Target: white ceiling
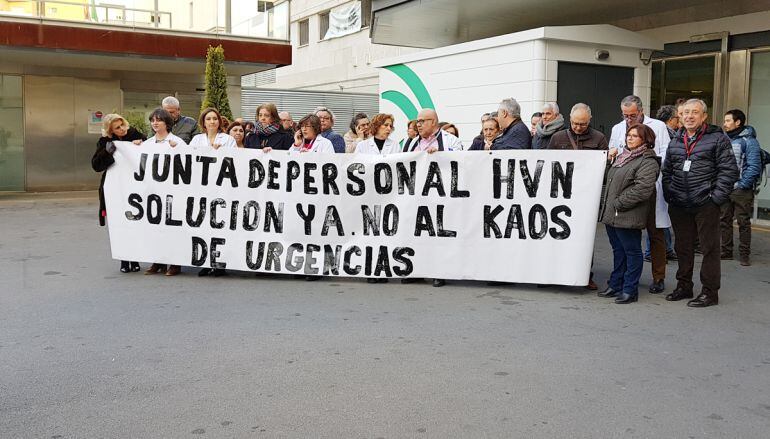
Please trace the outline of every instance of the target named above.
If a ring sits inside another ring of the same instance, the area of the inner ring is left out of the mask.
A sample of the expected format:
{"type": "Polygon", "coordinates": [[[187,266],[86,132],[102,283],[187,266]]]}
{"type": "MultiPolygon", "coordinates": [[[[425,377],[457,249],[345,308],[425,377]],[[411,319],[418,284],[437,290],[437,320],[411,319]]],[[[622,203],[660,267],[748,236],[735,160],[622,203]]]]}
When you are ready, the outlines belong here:
{"type": "MultiPolygon", "coordinates": [[[[374,0],[373,7],[375,14],[371,32],[373,43],[418,47],[433,48],[545,26],[596,24],[610,24],[638,17],[653,16],[662,12],[677,10],[682,11],[682,20],[693,21],[699,10],[718,8],[725,8],[724,4],[731,4],[730,9],[741,9],[735,5],[749,2],[742,0],[727,2],[715,0],[652,0],[636,1],[614,0],[474,0],[410,0],[406,1],[374,0]]],[[[648,27],[654,27],[654,23],[650,23],[648,27]]]]}

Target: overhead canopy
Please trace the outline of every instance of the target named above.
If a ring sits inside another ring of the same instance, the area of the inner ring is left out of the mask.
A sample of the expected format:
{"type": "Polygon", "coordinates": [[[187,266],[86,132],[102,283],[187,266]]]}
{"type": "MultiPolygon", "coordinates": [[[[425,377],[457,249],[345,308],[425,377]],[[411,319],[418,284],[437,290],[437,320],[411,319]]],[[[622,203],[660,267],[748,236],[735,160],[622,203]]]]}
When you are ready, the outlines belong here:
{"type": "Polygon", "coordinates": [[[489,0],[476,1],[459,0],[372,0],[373,22],[370,30],[373,43],[413,47],[434,48],[546,26],[558,26],[592,24],[611,24],[631,30],[637,30],[741,14],[766,9],[766,2],[753,2],[745,0],[726,2],[711,0],[648,0],[636,2],[621,2],[617,0],[585,0],[579,3],[572,0],[489,0]]]}
{"type": "Polygon", "coordinates": [[[0,63],[13,63],[30,68],[39,65],[77,68],[108,69],[179,73],[201,73],[205,62],[206,50],[209,45],[222,45],[225,50],[227,71],[231,75],[242,75],[291,64],[291,46],[287,42],[260,40],[249,38],[211,36],[168,31],[145,30],[141,31],[100,25],[96,26],[74,25],[67,23],[48,24],[33,20],[0,20],[0,63]]]}

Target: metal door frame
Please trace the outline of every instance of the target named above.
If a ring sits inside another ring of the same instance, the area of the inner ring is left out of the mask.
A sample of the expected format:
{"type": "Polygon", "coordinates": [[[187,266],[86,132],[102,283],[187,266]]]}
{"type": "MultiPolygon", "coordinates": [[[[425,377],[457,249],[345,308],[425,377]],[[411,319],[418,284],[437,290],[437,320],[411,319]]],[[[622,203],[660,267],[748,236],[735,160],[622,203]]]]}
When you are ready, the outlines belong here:
{"type": "MultiPolygon", "coordinates": [[[[752,60],[754,53],[770,52],[770,47],[763,47],[759,48],[747,49],[748,56],[746,57],[745,76],[745,99],[747,112],[750,105],[751,91],[751,72],[752,60]]],[[[758,198],[755,194],[752,216],[751,220],[753,224],[768,226],[770,226],[770,220],[758,219],[758,198]]],[[[748,123],[748,114],[747,116],[747,125],[748,123]]]]}

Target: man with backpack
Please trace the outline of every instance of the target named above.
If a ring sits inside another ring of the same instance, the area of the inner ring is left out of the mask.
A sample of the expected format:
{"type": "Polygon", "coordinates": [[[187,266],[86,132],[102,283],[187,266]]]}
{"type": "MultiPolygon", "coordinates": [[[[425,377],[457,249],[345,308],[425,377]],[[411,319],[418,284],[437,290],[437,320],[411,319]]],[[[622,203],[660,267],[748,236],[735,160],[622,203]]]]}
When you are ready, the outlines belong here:
{"type": "Polygon", "coordinates": [[[730,139],[732,147],[740,173],[740,178],[735,184],[729,200],[721,206],[721,260],[733,260],[733,218],[737,219],[739,234],[739,261],[742,266],[750,266],[751,222],[755,192],[763,169],[762,150],[756,138],[756,130],[751,126],[746,125],[746,114],[737,108],[725,113],[724,118],[723,129],[730,139]]]}

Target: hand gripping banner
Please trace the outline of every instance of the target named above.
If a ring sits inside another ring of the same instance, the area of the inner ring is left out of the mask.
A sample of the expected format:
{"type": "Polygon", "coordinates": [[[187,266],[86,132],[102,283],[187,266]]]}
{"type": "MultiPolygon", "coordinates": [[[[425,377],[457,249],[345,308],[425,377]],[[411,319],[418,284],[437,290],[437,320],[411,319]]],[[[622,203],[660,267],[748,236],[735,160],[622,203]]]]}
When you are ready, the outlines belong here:
{"type": "Polygon", "coordinates": [[[116,142],[115,163],[108,171],[104,189],[112,254],[115,259],[250,271],[313,275],[394,278],[415,277],[485,280],[584,286],[588,282],[606,157],[605,152],[536,150],[471,152],[407,153],[388,155],[296,153],[242,149],[200,151],[187,147],[172,148],[162,145],[116,142]]]}

